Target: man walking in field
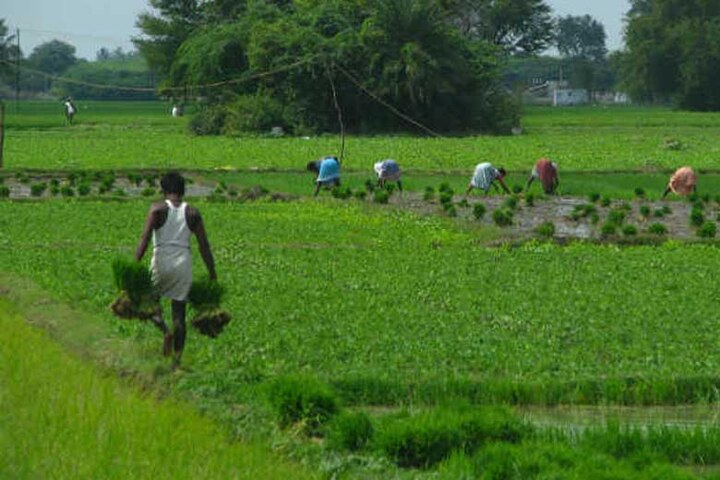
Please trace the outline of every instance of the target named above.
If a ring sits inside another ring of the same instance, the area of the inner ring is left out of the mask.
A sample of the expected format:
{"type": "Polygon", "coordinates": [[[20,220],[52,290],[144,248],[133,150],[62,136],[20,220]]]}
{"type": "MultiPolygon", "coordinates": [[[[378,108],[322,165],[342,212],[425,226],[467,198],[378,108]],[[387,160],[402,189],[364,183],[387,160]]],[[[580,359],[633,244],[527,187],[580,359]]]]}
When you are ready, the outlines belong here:
{"type": "Polygon", "coordinates": [[[498,190],[497,184],[494,182],[497,181],[501,186],[505,193],[509,194],[510,190],[506,185],[503,180],[506,175],[506,172],[504,168],[496,168],[488,162],[484,162],[477,165],[466,191],[466,195],[468,195],[474,187],[482,190],[487,194],[492,184],[496,191],[498,190]]]}
{"type": "Polygon", "coordinates": [[[557,168],[557,164],[545,158],[541,158],[536,163],[527,182],[526,191],[528,191],[532,183],[535,179],[539,179],[546,194],[554,194],[559,184],[557,168]]]}
{"type": "Polygon", "coordinates": [[[72,101],[71,97],[68,96],[65,101],[64,105],[66,120],[66,124],[72,125],[75,113],[76,113],[77,109],[72,101]]]}
{"type": "Polygon", "coordinates": [[[686,196],[696,191],[696,187],[697,179],[695,174],[691,167],[686,166],[678,169],[672,176],[662,196],[663,200],[667,195],[671,191],[679,195],[686,196]]]}
{"type": "Polygon", "coordinates": [[[377,185],[382,189],[387,181],[396,181],[399,191],[402,192],[402,183],[400,178],[401,174],[400,168],[397,162],[391,158],[374,163],[374,169],[378,177],[377,185]]]}
{"type": "Polygon", "coordinates": [[[313,196],[317,196],[322,186],[329,188],[340,185],[340,165],[338,159],[332,155],[319,160],[309,162],[306,167],[308,171],[312,172],[317,175],[315,182],[316,186],[313,196]]]}
{"type": "Polygon", "coordinates": [[[185,189],[185,180],[178,172],[170,172],[162,178],[161,185],[165,198],[164,202],[152,204],[135,255],[136,262],[143,258],[152,233],[153,249],[151,268],[152,279],[159,295],[171,299],[173,330],[171,334],[160,313],[153,321],[164,334],[164,355],[168,356],[174,352],[173,367],[178,367],[183,352],[186,334],[186,303],[192,280],[192,268],[190,238],[192,234],[196,236],[200,253],[208,270],[211,280],[216,281],[217,277],[213,258],[200,212],[183,201],[185,189]]]}

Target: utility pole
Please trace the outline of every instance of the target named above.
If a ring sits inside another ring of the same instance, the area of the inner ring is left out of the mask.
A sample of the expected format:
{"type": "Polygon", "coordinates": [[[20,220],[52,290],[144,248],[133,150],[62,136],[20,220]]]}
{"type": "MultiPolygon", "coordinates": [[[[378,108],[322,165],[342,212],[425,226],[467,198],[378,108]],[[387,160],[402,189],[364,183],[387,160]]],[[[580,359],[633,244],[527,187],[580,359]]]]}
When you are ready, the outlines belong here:
{"type": "Polygon", "coordinates": [[[3,167],[3,163],[4,141],[5,119],[5,103],[0,100],[0,169],[4,168],[3,167]]]}
{"type": "Polygon", "coordinates": [[[20,78],[20,58],[21,54],[20,45],[20,32],[19,28],[16,28],[16,40],[17,44],[15,78],[15,112],[18,113],[19,109],[19,100],[20,78]]]}

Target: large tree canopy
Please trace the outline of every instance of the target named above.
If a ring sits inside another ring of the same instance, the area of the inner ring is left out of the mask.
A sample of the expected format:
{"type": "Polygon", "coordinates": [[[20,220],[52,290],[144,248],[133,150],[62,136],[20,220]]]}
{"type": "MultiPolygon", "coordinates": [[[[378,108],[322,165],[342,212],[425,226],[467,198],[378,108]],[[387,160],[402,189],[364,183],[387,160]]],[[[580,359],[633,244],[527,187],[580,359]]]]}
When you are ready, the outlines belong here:
{"type": "Polygon", "coordinates": [[[75,55],[75,47],[59,40],[53,40],[39,45],[35,47],[28,58],[29,63],[37,69],[52,75],[60,75],[73,65],[79,61],[75,55]]]}
{"type": "Polygon", "coordinates": [[[15,35],[9,34],[9,30],[4,19],[0,19],[0,60],[7,63],[0,63],[0,81],[8,81],[14,76],[15,70],[9,64],[15,63],[18,59],[22,57],[22,52],[16,44],[16,40],[15,35]]]}
{"type": "Polygon", "coordinates": [[[635,99],[660,102],[673,101],[680,107],[697,110],[720,110],[720,2],[701,0],[632,0],[625,35],[627,51],[623,58],[623,74],[628,91],[635,99]]]}
{"type": "MultiPolygon", "coordinates": [[[[492,36],[462,33],[445,3],[434,0],[317,0],[233,2],[226,0],[150,0],[157,13],[141,15],[138,24],[145,34],[135,42],[152,67],[168,74],[166,87],[188,87],[211,102],[205,113],[211,128],[199,127],[197,131],[236,131],[253,127],[247,118],[254,118],[258,129],[274,124],[299,131],[307,128],[324,131],[338,128],[333,89],[343,110],[346,126],[357,131],[396,130],[414,128],[384,106],[370,98],[368,91],[434,130],[479,130],[508,131],[517,121],[517,110],[499,83],[499,64],[505,50],[532,49],[530,41],[514,40],[513,27],[492,36]],[[197,88],[192,86],[227,81],[223,87],[197,88]],[[270,71],[275,72],[245,81],[234,81],[270,71]]],[[[545,5],[539,0],[486,1],[489,6],[545,5]]],[[[526,15],[536,15],[537,8],[526,15]]]]}

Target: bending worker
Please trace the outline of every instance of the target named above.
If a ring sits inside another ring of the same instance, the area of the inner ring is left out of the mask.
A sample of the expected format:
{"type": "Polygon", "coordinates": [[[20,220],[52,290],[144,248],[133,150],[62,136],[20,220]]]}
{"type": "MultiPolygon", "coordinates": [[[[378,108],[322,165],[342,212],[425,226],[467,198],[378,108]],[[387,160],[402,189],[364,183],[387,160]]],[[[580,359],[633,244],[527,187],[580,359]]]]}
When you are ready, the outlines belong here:
{"type": "Polygon", "coordinates": [[[315,182],[317,184],[313,195],[317,196],[322,186],[323,187],[330,188],[340,185],[340,165],[338,159],[333,156],[327,156],[320,160],[312,161],[307,164],[307,170],[317,175],[315,182]]]}
{"type": "Polygon", "coordinates": [[[686,166],[678,169],[672,176],[662,196],[663,200],[667,195],[671,191],[679,195],[685,196],[695,192],[696,188],[697,179],[695,174],[691,167],[686,166]]]}
{"type": "Polygon", "coordinates": [[[506,185],[503,180],[506,175],[506,171],[503,167],[496,168],[488,162],[484,162],[477,165],[466,191],[466,195],[470,193],[473,188],[477,188],[482,190],[487,194],[492,184],[497,192],[499,190],[495,181],[501,185],[505,193],[509,194],[510,190],[506,185]]]}
{"type": "Polygon", "coordinates": [[[557,164],[545,158],[541,158],[536,163],[527,182],[526,191],[528,190],[535,179],[539,179],[546,194],[554,194],[559,184],[557,168],[557,164]]]}
{"type": "Polygon", "coordinates": [[[383,188],[386,181],[396,181],[399,192],[402,192],[402,185],[400,177],[401,175],[400,167],[396,161],[392,159],[388,159],[374,163],[374,169],[378,177],[377,183],[378,187],[383,188]]]}

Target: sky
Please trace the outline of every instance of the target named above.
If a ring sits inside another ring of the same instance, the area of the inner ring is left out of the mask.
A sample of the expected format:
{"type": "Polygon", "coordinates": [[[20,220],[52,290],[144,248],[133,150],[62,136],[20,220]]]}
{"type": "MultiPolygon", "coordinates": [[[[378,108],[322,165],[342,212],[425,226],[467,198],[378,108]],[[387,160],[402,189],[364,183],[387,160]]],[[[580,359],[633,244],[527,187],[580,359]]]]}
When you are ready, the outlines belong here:
{"type": "MultiPolygon", "coordinates": [[[[126,51],[133,49],[130,38],[141,33],[134,27],[137,15],[148,8],[148,0],[0,0],[0,16],[11,29],[19,28],[21,48],[26,56],[39,44],[55,39],[61,40],[76,46],[76,56],[92,60],[101,47],[112,49],[119,47],[126,51]]],[[[607,37],[607,46],[610,51],[622,48],[622,39],[623,17],[629,7],[629,0],[545,0],[553,9],[555,15],[591,15],[605,26],[607,37]]]]}

